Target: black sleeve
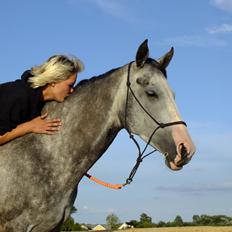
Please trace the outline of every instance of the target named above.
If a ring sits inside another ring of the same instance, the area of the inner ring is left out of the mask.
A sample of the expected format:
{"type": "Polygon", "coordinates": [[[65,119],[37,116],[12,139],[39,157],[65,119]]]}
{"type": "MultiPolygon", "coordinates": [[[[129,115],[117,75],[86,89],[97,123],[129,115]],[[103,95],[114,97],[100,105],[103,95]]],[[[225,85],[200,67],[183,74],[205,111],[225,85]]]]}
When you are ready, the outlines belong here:
{"type": "Polygon", "coordinates": [[[10,131],[15,128],[24,121],[23,117],[23,113],[22,104],[18,103],[20,102],[14,101],[16,102],[11,103],[11,105],[6,106],[4,110],[1,110],[0,117],[0,135],[2,135],[10,131]]]}
{"type": "Polygon", "coordinates": [[[0,125],[0,135],[4,135],[4,134],[9,131],[11,130],[7,127],[6,123],[2,122],[5,124],[0,123],[3,125],[0,125]]]}
{"type": "Polygon", "coordinates": [[[26,94],[22,91],[20,91],[21,87],[13,83],[9,83],[9,84],[4,85],[4,88],[0,88],[0,135],[2,135],[9,131],[10,131],[16,127],[20,124],[26,121],[25,115],[26,115],[27,106],[26,102],[27,102],[26,94]]]}

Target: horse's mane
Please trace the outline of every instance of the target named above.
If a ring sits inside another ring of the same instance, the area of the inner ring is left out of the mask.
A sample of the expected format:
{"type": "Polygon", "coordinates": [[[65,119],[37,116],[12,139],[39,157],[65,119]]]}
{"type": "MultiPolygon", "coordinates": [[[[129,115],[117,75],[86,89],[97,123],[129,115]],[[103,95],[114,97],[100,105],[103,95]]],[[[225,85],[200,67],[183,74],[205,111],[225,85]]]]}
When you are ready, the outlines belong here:
{"type": "Polygon", "coordinates": [[[111,70],[97,76],[94,76],[88,79],[84,79],[79,82],[76,86],[75,88],[80,88],[84,86],[88,85],[96,81],[97,80],[102,79],[109,75],[110,75],[119,69],[121,68],[119,67],[117,68],[111,69],[111,70]]]}
{"type": "MultiPolygon", "coordinates": [[[[122,67],[118,67],[118,68],[111,69],[111,70],[97,76],[94,76],[88,79],[84,79],[79,82],[76,86],[75,88],[80,88],[84,86],[88,85],[96,81],[97,80],[102,79],[109,75],[110,75],[122,67]]],[[[156,66],[156,68],[160,70],[167,79],[167,74],[165,69],[161,69],[159,66],[157,61],[151,58],[148,58],[146,61],[147,64],[151,63],[156,66]]]]}

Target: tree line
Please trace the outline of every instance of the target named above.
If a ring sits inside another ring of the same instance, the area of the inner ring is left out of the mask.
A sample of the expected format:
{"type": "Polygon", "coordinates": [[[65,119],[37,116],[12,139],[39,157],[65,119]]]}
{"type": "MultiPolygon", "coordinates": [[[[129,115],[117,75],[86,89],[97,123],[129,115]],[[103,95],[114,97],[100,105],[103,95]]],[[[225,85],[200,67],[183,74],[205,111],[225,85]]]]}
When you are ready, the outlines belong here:
{"type": "MultiPolygon", "coordinates": [[[[161,221],[155,223],[152,221],[152,217],[151,217],[145,213],[142,213],[139,220],[131,220],[127,222],[126,221],[127,225],[133,226],[135,228],[142,228],[165,227],[173,227],[196,226],[232,226],[232,217],[231,217],[224,215],[208,215],[204,214],[200,215],[193,215],[192,220],[187,222],[183,221],[182,217],[179,215],[176,216],[173,221],[167,221],[169,222],[161,221]]],[[[64,231],[77,231],[86,230],[82,228],[80,224],[75,222],[71,215],[70,215],[68,219],[62,227],[63,232],[64,231]]],[[[108,229],[115,230],[121,225],[121,223],[117,215],[115,214],[109,214],[106,218],[106,224],[108,229]]],[[[77,211],[75,207],[73,207],[71,214],[75,213],[77,211]]]]}
{"type": "Polygon", "coordinates": [[[142,228],[163,227],[172,227],[193,226],[232,226],[232,217],[231,217],[224,215],[212,215],[214,216],[204,214],[200,215],[193,215],[192,220],[192,221],[185,222],[180,215],[177,215],[173,221],[167,221],[169,222],[161,221],[157,223],[152,222],[152,218],[143,212],[140,216],[140,221],[132,220],[126,223],[133,226],[136,228],[142,228]]]}

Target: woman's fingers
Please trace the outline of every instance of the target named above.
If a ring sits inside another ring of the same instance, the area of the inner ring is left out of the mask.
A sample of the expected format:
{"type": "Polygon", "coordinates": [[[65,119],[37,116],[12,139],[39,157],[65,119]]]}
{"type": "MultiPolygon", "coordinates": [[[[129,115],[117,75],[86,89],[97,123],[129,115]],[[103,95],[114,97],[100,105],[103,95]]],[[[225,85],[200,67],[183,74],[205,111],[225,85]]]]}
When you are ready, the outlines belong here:
{"type": "Polygon", "coordinates": [[[54,119],[48,120],[46,122],[46,133],[52,135],[58,132],[60,128],[61,124],[61,120],[57,118],[58,119],[54,119]]]}
{"type": "Polygon", "coordinates": [[[46,113],[34,119],[30,122],[32,128],[31,131],[35,133],[47,134],[52,135],[58,132],[60,128],[61,124],[61,120],[59,118],[51,119],[46,119],[46,118],[48,115],[47,111],[46,113]]]}
{"type": "Polygon", "coordinates": [[[42,130],[40,133],[45,134],[52,135],[56,134],[59,130],[58,128],[50,127],[47,128],[42,130]]]}
{"type": "Polygon", "coordinates": [[[50,131],[46,131],[44,132],[43,133],[43,134],[52,135],[56,134],[56,132],[50,131]]]}
{"type": "Polygon", "coordinates": [[[59,127],[57,126],[49,126],[45,129],[48,131],[59,131],[59,127]]]}
{"type": "MultiPolygon", "coordinates": [[[[48,122],[60,122],[62,121],[58,118],[54,118],[56,119],[51,119],[45,120],[48,122]]],[[[48,115],[48,112],[45,113],[39,117],[43,120],[46,119],[48,115]]]]}
{"type": "Polygon", "coordinates": [[[61,126],[61,120],[59,119],[56,119],[52,120],[46,121],[47,125],[52,126],[61,126]]]}

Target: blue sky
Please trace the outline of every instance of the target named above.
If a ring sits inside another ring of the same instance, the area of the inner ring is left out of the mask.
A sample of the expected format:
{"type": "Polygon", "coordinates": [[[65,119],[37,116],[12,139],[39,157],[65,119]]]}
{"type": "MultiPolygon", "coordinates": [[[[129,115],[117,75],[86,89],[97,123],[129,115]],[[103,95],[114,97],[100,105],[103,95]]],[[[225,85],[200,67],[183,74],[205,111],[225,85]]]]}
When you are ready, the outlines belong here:
{"type": "MultiPolygon", "coordinates": [[[[103,73],[113,68],[124,65],[134,59],[137,48],[144,39],[148,38],[151,58],[159,58],[174,45],[175,55],[168,68],[168,78],[171,86],[176,93],[176,100],[183,118],[188,123],[188,127],[197,148],[197,152],[191,163],[178,172],[170,171],[164,164],[164,160],[160,154],[149,157],[144,161],[135,177],[133,184],[120,191],[111,190],[95,184],[84,178],[80,183],[78,197],[74,205],[78,208],[78,213],[74,215],[77,222],[92,223],[105,223],[106,216],[110,213],[116,213],[122,222],[133,219],[139,219],[140,214],[144,212],[151,216],[154,222],[173,220],[176,215],[181,215],[184,220],[190,220],[193,214],[224,214],[232,216],[232,181],[231,177],[232,155],[230,148],[232,140],[232,128],[231,124],[232,114],[231,104],[232,94],[231,68],[232,44],[232,0],[88,0],[47,0],[33,1],[25,0],[17,1],[9,0],[0,2],[0,55],[1,59],[0,82],[5,82],[19,78],[22,72],[34,65],[41,63],[50,56],[58,53],[73,54],[82,59],[85,65],[85,71],[79,76],[79,80],[103,73]]],[[[133,165],[136,157],[136,149],[123,130],[105,154],[89,172],[106,181],[114,183],[120,183],[124,181],[133,165]]]]}

